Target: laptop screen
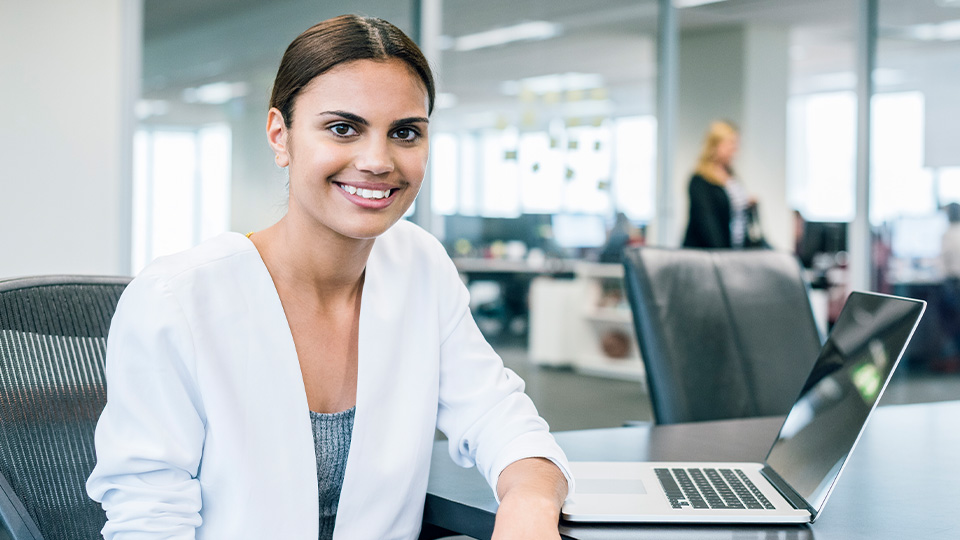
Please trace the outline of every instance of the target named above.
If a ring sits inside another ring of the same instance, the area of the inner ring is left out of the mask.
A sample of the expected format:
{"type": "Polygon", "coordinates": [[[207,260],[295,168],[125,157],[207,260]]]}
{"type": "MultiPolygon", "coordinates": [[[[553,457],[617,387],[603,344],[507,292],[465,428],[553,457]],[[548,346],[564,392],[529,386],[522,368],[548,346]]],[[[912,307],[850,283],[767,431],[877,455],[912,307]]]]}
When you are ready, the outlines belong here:
{"type": "Polygon", "coordinates": [[[925,304],[919,301],[874,294],[854,292],[850,295],[830,334],[798,399],[790,411],[765,462],[803,498],[816,513],[820,511],[843,465],[856,443],[869,416],[891,376],[923,312],[925,304]]]}

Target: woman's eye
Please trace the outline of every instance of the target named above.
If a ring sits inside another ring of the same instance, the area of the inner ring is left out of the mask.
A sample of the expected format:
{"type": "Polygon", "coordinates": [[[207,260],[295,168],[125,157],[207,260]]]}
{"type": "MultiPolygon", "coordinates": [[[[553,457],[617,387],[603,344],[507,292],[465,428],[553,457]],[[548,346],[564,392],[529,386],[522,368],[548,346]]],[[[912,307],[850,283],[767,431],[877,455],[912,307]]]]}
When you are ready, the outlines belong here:
{"type": "Polygon", "coordinates": [[[419,134],[416,130],[409,128],[399,128],[394,133],[394,137],[401,140],[406,141],[413,141],[418,138],[419,134]]]}
{"type": "Polygon", "coordinates": [[[354,129],[350,126],[346,124],[336,124],[330,128],[336,135],[345,137],[346,136],[350,136],[354,134],[354,129]]]}

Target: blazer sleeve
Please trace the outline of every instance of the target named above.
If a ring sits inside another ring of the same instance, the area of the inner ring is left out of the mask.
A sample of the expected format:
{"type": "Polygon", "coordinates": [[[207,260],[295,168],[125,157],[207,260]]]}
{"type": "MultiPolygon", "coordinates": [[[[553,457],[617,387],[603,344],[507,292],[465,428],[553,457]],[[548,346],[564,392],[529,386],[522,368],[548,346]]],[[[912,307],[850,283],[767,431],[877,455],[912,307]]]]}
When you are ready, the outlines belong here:
{"type": "Polygon", "coordinates": [[[524,392],[524,380],[504,366],[501,359],[482,335],[469,310],[468,293],[451,260],[444,254],[444,264],[448,266],[444,282],[454,307],[441,335],[438,427],[447,437],[450,456],[459,466],[468,467],[475,464],[497,496],[496,484],[503,469],[515,461],[530,457],[543,457],[555,463],[567,479],[570,497],[574,491],[574,483],[565,455],[550,433],[547,423],[539,415],[533,402],[524,392]]]}
{"type": "Polygon", "coordinates": [[[689,185],[689,197],[690,201],[689,216],[689,228],[692,236],[698,240],[696,247],[717,248],[729,247],[729,240],[726,240],[721,228],[729,229],[729,219],[725,218],[715,199],[711,194],[710,185],[700,177],[694,176],[689,185]]]}
{"type": "Polygon", "coordinates": [[[149,277],[134,279],[122,295],[109,332],[106,363],[107,403],[98,423],[95,438],[97,464],[86,484],[91,498],[102,503],[108,520],[103,530],[104,539],[193,539],[200,523],[201,495],[197,478],[204,438],[204,415],[196,378],[192,337],[185,317],[174,296],[161,280],[149,277]]]}

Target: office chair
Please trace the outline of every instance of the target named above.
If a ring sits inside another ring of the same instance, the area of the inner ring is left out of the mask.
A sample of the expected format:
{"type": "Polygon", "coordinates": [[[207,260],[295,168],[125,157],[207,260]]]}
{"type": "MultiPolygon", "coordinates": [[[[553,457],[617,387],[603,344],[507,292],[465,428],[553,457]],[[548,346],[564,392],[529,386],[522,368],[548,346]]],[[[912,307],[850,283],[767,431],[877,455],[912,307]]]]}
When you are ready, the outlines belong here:
{"type": "Polygon", "coordinates": [[[818,355],[821,341],[809,300],[807,286],[798,261],[790,254],[768,250],[705,250],[641,247],[624,250],[625,287],[631,308],[656,423],[663,424],[786,414],[796,399],[818,355]]]}
{"type": "Polygon", "coordinates": [[[105,342],[110,322],[120,296],[130,278],[74,276],[44,276],[0,281],[0,517],[13,540],[83,540],[99,538],[106,519],[100,505],[87,497],[84,484],[95,464],[94,436],[95,426],[106,400],[104,372],[105,342]]]}

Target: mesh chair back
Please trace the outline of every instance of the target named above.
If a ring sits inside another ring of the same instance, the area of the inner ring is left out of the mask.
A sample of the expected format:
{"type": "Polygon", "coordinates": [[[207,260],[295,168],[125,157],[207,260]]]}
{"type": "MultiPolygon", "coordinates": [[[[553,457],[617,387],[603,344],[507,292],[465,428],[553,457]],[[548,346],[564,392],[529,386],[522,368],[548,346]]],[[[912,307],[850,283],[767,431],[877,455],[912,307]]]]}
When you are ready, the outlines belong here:
{"type": "Polygon", "coordinates": [[[49,276],[0,281],[0,472],[16,503],[34,538],[38,530],[45,540],[82,540],[99,538],[106,518],[99,504],[86,497],[84,484],[95,464],[94,436],[95,426],[106,401],[104,372],[106,335],[119,298],[130,278],[71,276],[49,276]]]}
{"type": "Polygon", "coordinates": [[[705,250],[640,247],[624,251],[625,285],[633,316],[656,423],[672,423],[787,414],[817,358],[821,343],[799,262],[790,254],[768,250],[705,250]]]}

